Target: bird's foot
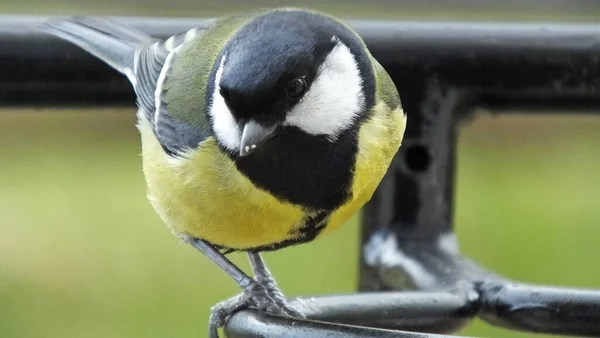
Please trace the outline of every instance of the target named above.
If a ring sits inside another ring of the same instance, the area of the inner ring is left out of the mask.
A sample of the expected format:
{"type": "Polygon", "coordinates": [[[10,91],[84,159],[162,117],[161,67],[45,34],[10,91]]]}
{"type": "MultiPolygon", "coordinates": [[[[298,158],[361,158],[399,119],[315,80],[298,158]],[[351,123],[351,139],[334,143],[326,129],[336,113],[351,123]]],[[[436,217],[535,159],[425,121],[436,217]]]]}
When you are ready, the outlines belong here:
{"type": "Polygon", "coordinates": [[[296,318],[305,318],[305,315],[292,307],[288,303],[285,297],[279,289],[276,283],[273,278],[269,275],[265,276],[260,276],[260,278],[257,278],[259,282],[264,288],[267,294],[273,301],[276,306],[280,309],[284,311],[288,316],[296,318]]]}
{"type": "Polygon", "coordinates": [[[234,297],[219,303],[212,307],[210,320],[211,324],[217,327],[223,327],[230,315],[243,308],[251,308],[266,312],[271,314],[296,318],[305,318],[304,314],[290,306],[277,288],[268,288],[257,282],[253,287],[234,297]],[[275,295],[279,295],[279,297],[272,298],[271,294],[275,295]]]}
{"type": "Polygon", "coordinates": [[[265,264],[261,256],[257,253],[249,252],[248,254],[253,271],[255,275],[255,280],[257,284],[263,287],[266,293],[280,309],[284,311],[289,316],[297,318],[305,318],[304,314],[288,305],[287,300],[278,287],[278,286],[272,275],[265,264]]]}
{"type": "Polygon", "coordinates": [[[277,287],[275,282],[259,254],[255,253],[249,253],[250,260],[256,275],[256,279],[250,277],[229,260],[211,244],[203,240],[186,235],[182,239],[204,254],[215,263],[234,280],[245,292],[225,301],[219,303],[211,308],[211,314],[209,324],[209,337],[214,338],[218,338],[218,328],[223,327],[230,316],[237,311],[243,308],[253,308],[258,310],[276,315],[299,318],[306,318],[303,314],[288,305],[286,299],[277,287]]]}

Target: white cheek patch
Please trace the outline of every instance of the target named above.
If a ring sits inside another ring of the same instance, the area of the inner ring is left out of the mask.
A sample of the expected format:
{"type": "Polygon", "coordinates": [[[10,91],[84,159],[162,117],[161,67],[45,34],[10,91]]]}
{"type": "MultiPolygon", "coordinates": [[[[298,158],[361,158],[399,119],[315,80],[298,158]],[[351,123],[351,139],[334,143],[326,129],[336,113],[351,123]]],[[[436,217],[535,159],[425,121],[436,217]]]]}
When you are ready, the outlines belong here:
{"type": "Polygon", "coordinates": [[[219,85],[223,70],[226,57],[224,55],[215,76],[214,91],[212,95],[212,103],[209,112],[213,122],[214,131],[218,140],[227,150],[236,151],[240,148],[240,131],[237,124],[227,106],[224,99],[220,94],[220,87],[219,85]]]}
{"type": "Polygon", "coordinates": [[[349,128],[364,108],[365,100],[362,85],[362,80],[357,62],[347,46],[335,37],[331,40],[338,42],[318,70],[317,76],[310,88],[303,98],[288,114],[285,124],[297,127],[309,134],[318,135],[326,135],[330,140],[334,141],[340,133],[349,128]]]}

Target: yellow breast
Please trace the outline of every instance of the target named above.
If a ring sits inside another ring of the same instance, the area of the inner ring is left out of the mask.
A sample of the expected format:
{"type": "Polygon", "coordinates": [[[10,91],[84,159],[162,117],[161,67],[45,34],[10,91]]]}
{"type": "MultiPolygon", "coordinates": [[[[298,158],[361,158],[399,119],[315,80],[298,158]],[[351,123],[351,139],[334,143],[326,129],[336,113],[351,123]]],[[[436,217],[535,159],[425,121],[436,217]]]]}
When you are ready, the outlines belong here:
{"type": "Polygon", "coordinates": [[[369,121],[363,124],[359,133],[359,152],[357,156],[354,177],[352,199],[333,214],[326,228],[321,234],[333,231],[355,214],[365,203],[369,201],[386,172],[402,141],[406,125],[406,116],[401,108],[392,110],[382,102],[374,107],[372,116],[369,121]]]}
{"type": "Polygon", "coordinates": [[[299,226],[304,213],[296,206],[280,202],[271,195],[257,188],[245,177],[237,171],[232,161],[224,154],[219,151],[214,138],[209,138],[202,143],[197,150],[186,154],[186,158],[175,159],[165,154],[155,137],[148,122],[140,118],[139,127],[142,139],[143,168],[148,188],[148,198],[161,218],[176,234],[185,233],[230,248],[244,248],[280,242],[282,238],[287,238],[289,230],[299,226]]]}
{"type": "MultiPolygon", "coordinates": [[[[305,214],[299,206],[281,202],[268,193],[255,187],[248,179],[237,171],[232,161],[218,149],[214,138],[208,138],[197,149],[186,154],[185,158],[175,159],[165,154],[155,137],[148,122],[141,116],[138,127],[142,138],[143,169],[148,188],[148,198],[161,218],[175,234],[185,233],[225,247],[239,249],[275,244],[293,238],[294,230],[301,227],[305,214]]],[[[360,152],[357,157],[356,170],[353,185],[353,198],[333,214],[324,233],[338,227],[360,209],[370,198],[386,171],[401,142],[405,123],[401,110],[387,113],[375,114],[373,118],[362,126],[360,138],[360,152]]],[[[383,106],[375,109],[385,110],[383,106]]]]}

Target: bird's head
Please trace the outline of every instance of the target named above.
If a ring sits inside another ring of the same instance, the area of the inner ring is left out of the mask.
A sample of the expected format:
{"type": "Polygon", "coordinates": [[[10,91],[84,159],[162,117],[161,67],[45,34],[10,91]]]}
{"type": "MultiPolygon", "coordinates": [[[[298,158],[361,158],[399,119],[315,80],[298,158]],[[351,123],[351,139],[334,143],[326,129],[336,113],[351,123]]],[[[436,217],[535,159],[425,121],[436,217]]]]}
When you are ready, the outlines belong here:
{"type": "Polygon", "coordinates": [[[224,47],[215,65],[214,85],[209,112],[216,138],[229,152],[244,157],[259,149],[267,142],[277,142],[275,136],[283,136],[288,131],[294,129],[310,137],[323,137],[334,143],[340,134],[352,127],[368,109],[367,100],[371,93],[366,91],[363,74],[370,65],[367,52],[361,40],[347,28],[329,17],[305,12],[290,11],[286,12],[273,12],[254,19],[235,33],[224,47]]]}

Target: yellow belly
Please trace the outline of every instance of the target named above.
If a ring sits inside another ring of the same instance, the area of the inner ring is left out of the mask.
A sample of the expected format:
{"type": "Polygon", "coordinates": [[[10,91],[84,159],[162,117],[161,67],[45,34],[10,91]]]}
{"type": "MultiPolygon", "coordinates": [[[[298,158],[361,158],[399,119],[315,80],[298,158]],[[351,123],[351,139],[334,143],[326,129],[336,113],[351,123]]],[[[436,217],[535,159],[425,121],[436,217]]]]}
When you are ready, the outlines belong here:
{"type": "MultiPolygon", "coordinates": [[[[294,237],[294,230],[300,228],[305,214],[299,206],[281,202],[268,193],[255,187],[248,179],[239,173],[230,159],[219,151],[213,138],[206,139],[197,149],[186,154],[185,159],[174,159],[164,153],[154,135],[148,122],[141,116],[139,124],[142,142],[143,169],[148,188],[148,198],[161,218],[175,234],[188,234],[228,248],[241,249],[275,244],[294,237]]],[[[405,118],[401,111],[376,114],[372,120],[362,126],[360,152],[357,158],[356,174],[353,184],[353,198],[332,215],[326,228],[322,233],[328,232],[338,227],[355,213],[369,200],[384,174],[400,144],[404,130],[405,118]]]]}
{"type": "Polygon", "coordinates": [[[362,125],[359,134],[359,152],[357,156],[352,191],[352,199],[333,214],[327,226],[321,234],[325,234],[336,229],[360,210],[371,198],[386,172],[402,141],[406,125],[406,116],[400,107],[392,111],[383,102],[373,108],[373,117],[362,125]]]}

